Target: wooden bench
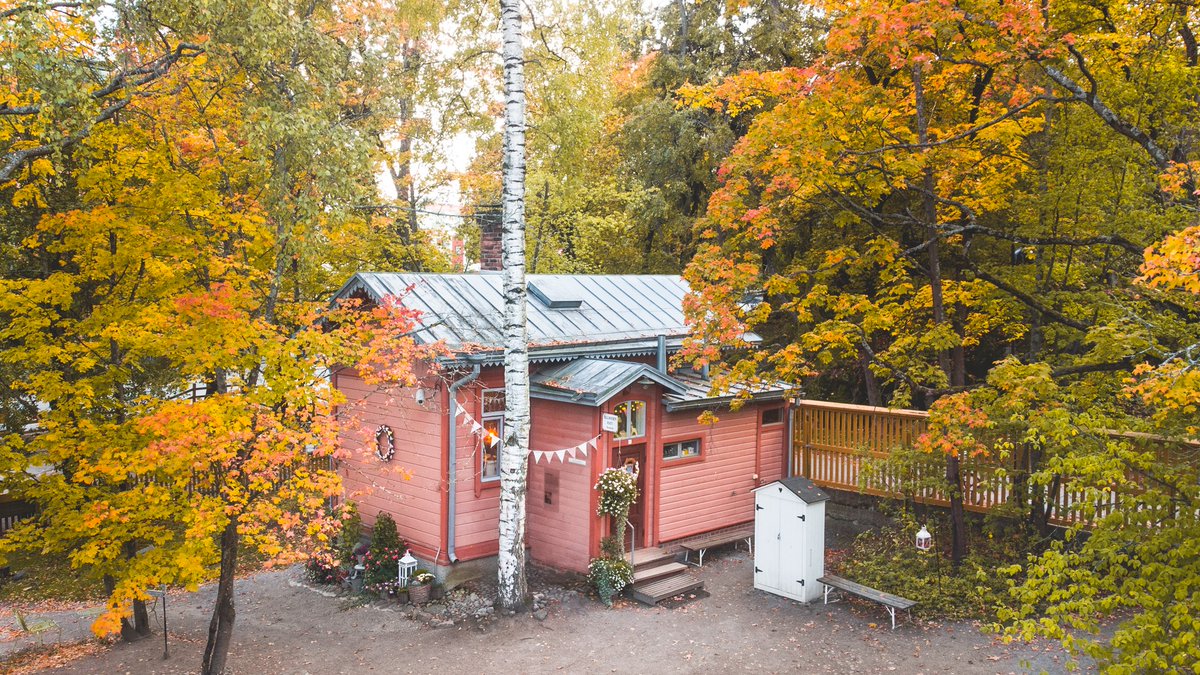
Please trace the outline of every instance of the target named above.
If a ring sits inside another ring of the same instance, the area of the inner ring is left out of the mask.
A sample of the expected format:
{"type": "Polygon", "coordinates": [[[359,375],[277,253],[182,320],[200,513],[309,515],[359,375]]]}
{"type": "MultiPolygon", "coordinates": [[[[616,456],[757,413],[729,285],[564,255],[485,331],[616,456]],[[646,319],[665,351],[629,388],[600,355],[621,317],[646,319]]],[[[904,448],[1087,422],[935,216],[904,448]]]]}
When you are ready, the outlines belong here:
{"type": "Polygon", "coordinates": [[[685,540],[680,545],[685,552],[685,563],[689,559],[692,552],[698,553],[699,559],[698,566],[702,567],[705,551],[709,548],[737,542],[745,541],[751,553],[753,552],[753,541],[754,527],[753,523],[749,523],[742,526],[712,533],[702,535],[685,540]]]}
{"type": "Polygon", "coordinates": [[[824,603],[829,604],[830,592],[836,589],[883,605],[888,611],[891,618],[892,629],[895,630],[895,610],[904,610],[909,612],[909,618],[911,623],[911,609],[917,602],[906,598],[877,590],[834,575],[826,575],[817,580],[824,585],[824,603]]]}

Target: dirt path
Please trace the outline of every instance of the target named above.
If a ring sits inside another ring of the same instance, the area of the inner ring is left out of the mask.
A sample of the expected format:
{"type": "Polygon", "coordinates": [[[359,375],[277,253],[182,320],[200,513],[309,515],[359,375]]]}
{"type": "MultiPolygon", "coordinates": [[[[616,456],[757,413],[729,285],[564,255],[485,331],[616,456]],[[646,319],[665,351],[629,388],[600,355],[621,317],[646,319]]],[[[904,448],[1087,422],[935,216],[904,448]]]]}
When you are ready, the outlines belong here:
{"type": "MultiPolygon", "coordinates": [[[[702,574],[710,594],[675,610],[628,604],[610,611],[587,598],[552,606],[547,620],[540,622],[528,615],[497,619],[482,628],[472,624],[439,629],[421,627],[397,611],[368,606],[344,609],[345,600],[326,596],[299,582],[299,570],[265,572],[239,583],[237,629],[229,663],[233,673],[287,673],[570,672],[579,671],[679,673],[730,671],[829,673],[993,673],[1065,670],[1063,653],[1047,646],[1003,646],[965,623],[936,626],[903,625],[891,632],[882,609],[844,604],[806,606],[752,589],[746,554],[728,554],[705,565],[702,574]]],[[[213,588],[178,596],[171,609],[171,658],[163,662],[161,637],[130,645],[120,645],[52,672],[73,673],[193,673],[200,662],[213,588]]]]}

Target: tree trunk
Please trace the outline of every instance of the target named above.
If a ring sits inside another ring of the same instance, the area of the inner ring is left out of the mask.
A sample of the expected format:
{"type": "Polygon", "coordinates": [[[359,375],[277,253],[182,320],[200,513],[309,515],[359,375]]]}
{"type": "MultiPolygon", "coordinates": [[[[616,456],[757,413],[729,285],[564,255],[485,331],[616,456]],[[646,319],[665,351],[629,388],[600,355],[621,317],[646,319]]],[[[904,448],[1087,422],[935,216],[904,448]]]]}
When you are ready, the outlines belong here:
{"type": "Polygon", "coordinates": [[[231,519],[222,533],[220,544],[220,554],[221,564],[217,594],[201,668],[202,675],[219,675],[224,672],[235,620],[234,587],[237,556],[240,542],[236,519],[231,519]]]}
{"type": "Polygon", "coordinates": [[[522,608],[526,603],[527,585],[525,574],[525,505],[529,428],[529,384],[526,315],[524,202],[525,194],[525,109],[522,35],[520,6],[517,0],[501,0],[505,89],[505,124],[503,180],[503,270],[506,404],[504,419],[504,435],[500,458],[500,496],[498,574],[498,602],[503,609],[514,610],[522,608]]]}
{"type": "MultiPolygon", "coordinates": [[[[941,270],[937,205],[935,198],[936,183],[932,167],[927,164],[923,170],[922,185],[922,215],[926,228],[926,236],[932,242],[928,249],[928,272],[931,289],[931,307],[935,328],[947,324],[947,314],[944,303],[943,283],[941,270]]],[[[948,454],[946,458],[946,478],[951,517],[952,561],[956,568],[965,556],[967,548],[966,542],[965,511],[962,492],[960,459],[956,456],[948,454]]],[[[929,115],[923,87],[923,65],[917,64],[913,70],[916,123],[919,143],[923,146],[929,142],[929,115]]],[[[960,359],[951,359],[951,351],[941,350],[938,355],[938,363],[952,384],[961,385],[957,380],[965,380],[965,373],[960,359]],[[955,361],[960,361],[957,368],[955,361]]]]}

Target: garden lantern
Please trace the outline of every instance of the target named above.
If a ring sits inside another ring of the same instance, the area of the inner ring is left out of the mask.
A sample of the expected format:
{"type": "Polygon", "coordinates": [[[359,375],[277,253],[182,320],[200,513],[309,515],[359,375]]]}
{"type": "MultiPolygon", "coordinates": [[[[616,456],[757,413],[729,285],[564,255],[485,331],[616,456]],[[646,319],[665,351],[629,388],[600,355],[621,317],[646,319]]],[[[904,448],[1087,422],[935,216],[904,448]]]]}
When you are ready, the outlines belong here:
{"type": "MultiPolygon", "coordinates": [[[[918,550],[923,552],[928,551],[932,548],[933,536],[923,524],[916,536],[915,545],[918,550]]],[[[939,597],[941,593],[940,556],[935,550],[934,557],[937,579],[937,585],[939,597]]]]}
{"type": "Polygon", "coordinates": [[[923,524],[916,536],[915,543],[916,548],[921,551],[928,551],[932,546],[933,537],[923,524]]]}
{"type": "Polygon", "coordinates": [[[398,580],[401,587],[407,587],[410,579],[416,570],[418,562],[407,549],[405,554],[398,562],[398,580]]]}

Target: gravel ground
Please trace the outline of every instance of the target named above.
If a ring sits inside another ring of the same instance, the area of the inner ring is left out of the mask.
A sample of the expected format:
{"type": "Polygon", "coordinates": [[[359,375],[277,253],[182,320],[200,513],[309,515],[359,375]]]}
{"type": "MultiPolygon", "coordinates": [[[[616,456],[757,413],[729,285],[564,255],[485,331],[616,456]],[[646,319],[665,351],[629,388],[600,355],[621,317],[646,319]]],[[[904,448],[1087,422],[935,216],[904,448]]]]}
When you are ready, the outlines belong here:
{"type": "MultiPolygon", "coordinates": [[[[409,618],[413,611],[372,605],[350,607],[346,599],[303,583],[300,568],[260,573],[238,583],[238,618],[229,663],[231,673],[492,672],[542,673],[559,671],[684,673],[741,671],[823,673],[956,673],[1065,672],[1065,655],[1052,645],[1001,645],[969,624],[903,624],[891,631],[885,611],[873,605],[849,603],[803,605],[752,589],[749,557],[744,553],[728,552],[707,557],[704,569],[694,571],[705,580],[706,592],[675,606],[651,608],[624,600],[610,610],[584,595],[548,585],[547,577],[535,577],[534,589],[544,593],[543,621],[530,613],[512,617],[478,616],[453,622],[431,615],[409,618]]],[[[194,673],[200,661],[214,588],[209,586],[194,594],[180,594],[171,600],[171,658],[163,661],[161,635],[133,644],[120,644],[52,671],[58,673],[194,673]]],[[[466,607],[479,605],[467,589],[456,602],[466,607]]]]}

